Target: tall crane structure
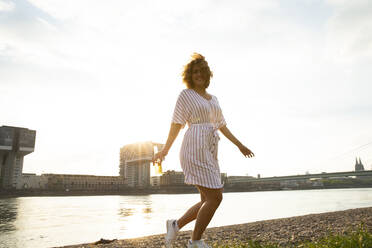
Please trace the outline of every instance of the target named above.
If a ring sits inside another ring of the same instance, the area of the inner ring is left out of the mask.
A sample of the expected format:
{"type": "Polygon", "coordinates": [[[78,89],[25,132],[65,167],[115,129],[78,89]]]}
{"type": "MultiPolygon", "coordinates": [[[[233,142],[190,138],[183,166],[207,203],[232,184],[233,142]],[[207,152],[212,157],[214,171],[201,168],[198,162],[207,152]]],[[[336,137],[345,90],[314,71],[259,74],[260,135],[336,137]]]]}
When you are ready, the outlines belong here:
{"type": "Polygon", "coordinates": [[[1,126],[0,129],[0,189],[15,189],[19,180],[21,180],[23,167],[24,156],[33,152],[35,147],[36,131],[25,128],[8,126],[1,126]]]}

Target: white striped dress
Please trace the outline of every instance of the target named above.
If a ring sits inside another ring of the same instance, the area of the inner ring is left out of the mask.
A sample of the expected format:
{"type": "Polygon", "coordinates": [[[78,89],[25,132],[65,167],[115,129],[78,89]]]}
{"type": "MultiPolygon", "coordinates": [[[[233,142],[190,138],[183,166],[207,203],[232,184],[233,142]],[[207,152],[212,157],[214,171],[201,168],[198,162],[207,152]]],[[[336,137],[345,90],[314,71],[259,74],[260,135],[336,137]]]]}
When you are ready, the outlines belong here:
{"type": "Polygon", "coordinates": [[[182,124],[182,129],[187,122],[189,127],[184,136],[179,155],[182,169],[185,176],[185,184],[198,185],[209,188],[222,188],[224,185],[221,180],[220,170],[217,157],[219,137],[217,130],[227,124],[226,123],[217,99],[214,95],[208,100],[192,89],[185,89],[180,92],[173,113],[172,122],[182,124]]]}

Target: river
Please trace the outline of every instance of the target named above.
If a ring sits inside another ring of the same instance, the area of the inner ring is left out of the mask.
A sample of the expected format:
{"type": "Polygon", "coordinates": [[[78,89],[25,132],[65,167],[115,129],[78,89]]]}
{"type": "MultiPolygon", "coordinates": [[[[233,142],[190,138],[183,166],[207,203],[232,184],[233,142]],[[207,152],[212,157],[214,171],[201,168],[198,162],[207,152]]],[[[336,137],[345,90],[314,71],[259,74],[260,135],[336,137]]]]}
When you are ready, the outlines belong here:
{"type": "MultiPolygon", "coordinates": [[[[198,194],[153,194],[140,196],[67,196],[45,197],[21,197],[0,199],[0,247],[11,247],[20,248],[31,247],[35,248],[59,246],[92,242],[102,239],[120,239],[165,233],[165,219],[170,218],[179,218],[186,210],[200,199],[198,194]]],[[[372,206],[372,188],[341,189],[298,190],[224,193],[222,202],[208,227],[245,223],[254,221],[333,211],[372,206]]],[[[194,225],[194,221],[185,226],[182,230],[191,230],[194,225]]]]}

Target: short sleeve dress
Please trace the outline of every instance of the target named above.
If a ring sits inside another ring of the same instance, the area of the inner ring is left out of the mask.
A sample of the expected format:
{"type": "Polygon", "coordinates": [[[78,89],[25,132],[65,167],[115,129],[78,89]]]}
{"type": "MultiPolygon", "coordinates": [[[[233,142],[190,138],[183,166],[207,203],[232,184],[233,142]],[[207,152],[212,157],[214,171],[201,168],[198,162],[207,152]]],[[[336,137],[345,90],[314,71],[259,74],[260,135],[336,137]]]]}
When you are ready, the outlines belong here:
{"type": "Polygon", "coordinates": [[[187,123],[189,127],[184,135],[179,156],[182,169],[185,176],[185,184],[198,185],[208,188],[223,188],[224,184],[221,181],[221,175],[217,157],[219,140],[218,129],[226,125],[222,110],[217,99],[214,95],[208,100],[192,89],[183,89],[180,93],[176,102],[172,118],[172,123],[180,123],[183,129],[187,123]]]}

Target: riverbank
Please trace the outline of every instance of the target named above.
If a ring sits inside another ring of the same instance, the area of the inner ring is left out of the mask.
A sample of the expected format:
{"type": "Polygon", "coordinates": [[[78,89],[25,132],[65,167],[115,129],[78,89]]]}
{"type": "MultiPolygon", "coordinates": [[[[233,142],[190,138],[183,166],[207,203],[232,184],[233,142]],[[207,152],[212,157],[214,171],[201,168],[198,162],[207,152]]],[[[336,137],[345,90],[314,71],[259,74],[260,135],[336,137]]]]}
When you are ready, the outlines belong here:
{"type": "MultiPolygon", "coordinates": [[[[140,189],[128,189],[117,191],[105,191],[69,190],[70,191],[62,190],[57,190],[53,191],[49,190],[0,190],[0,198],[29,197],[70,196],[87,196],[110,195],[138,195],[161,194],[188,194],[199,193],[195,186],[169,186],[167,187],[152,188],[140,189]]],[[[224,186],[224,193],[233,192],[250,192],[273,191],[298,190],[308,190],[331,189],[363,188],[372,188],[372,184],[367,186],[365,185],[332,185],[312,187],[292,188],[287,187],[283,188],[278,187],[276,188],[251,188],[239,186],[224,186]]]]}
{"type": "MultiPolygon", "coordinates": [[[[249,239],[266,243],[274,243],[283,247],[288,246],[293,247],[305,241],[316,241],[326,236],[330,233],[343,235],[358,229],[361,224],[370,232],[372,232],[372,206],[365,208],[359,208],[340,211],[315,214],[310,214],[301,216],[260,221],[242,224],[208,228],[205,232],[203,236],[207,243],[214,247],[223,244],[230,244],[233,242],[244,242],[249,239]]],[[[93,244],[95,243],[66,246],[62,248],[112,248],[116,247],[127,248],[164,247],[164,234],[143,237],[132,239],[126,239],[116,240],[107,244],[93,244]]],[[[181,231],[178,236],[176,243],[173,247],[186,247],[186,242],[190,237],[192,231],[181,231]]]]}

